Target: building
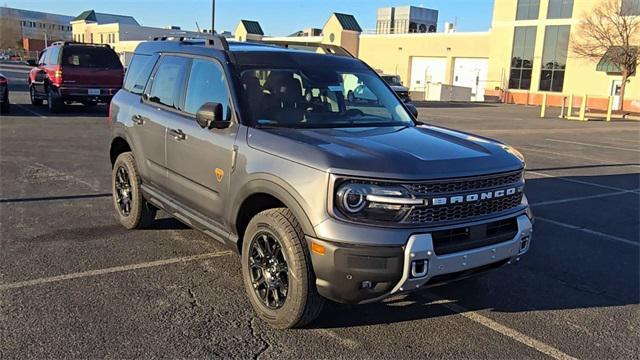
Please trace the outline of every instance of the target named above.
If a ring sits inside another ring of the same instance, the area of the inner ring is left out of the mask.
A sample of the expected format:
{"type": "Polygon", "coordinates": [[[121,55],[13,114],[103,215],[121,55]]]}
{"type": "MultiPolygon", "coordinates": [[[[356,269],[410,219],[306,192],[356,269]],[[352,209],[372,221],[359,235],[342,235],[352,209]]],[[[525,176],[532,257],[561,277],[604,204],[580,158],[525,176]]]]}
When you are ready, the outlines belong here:
{"type": "Polygon", "coordinates": [[[0,7],[0,49],[7,49],[20,50],[24,49],[32,51],[40,51],[45,47],[45,43],[61,40],[70,40],[72,31],[70,24],[72,17],[68,16],[27,10],[4,7],[0,7]]]}
{"type": "Polygon", "coordinates": [[[106,44],[112,44],[125,41],[143,41],[153,37],[172,36],[178,36],[193,37],[202,35],[198,32],[188,31],[181,30],[179,27],[171,26],[164,28],[149,27],[140,25],[132,16],[98,13],[93,10],[87,10],[82,13],[70,21],[72,28],[72,37],[74,41],[80,42],[106,44]]]}
{"type": "MultiPolygon", "coordinates": [[[[571,51],[570,42],[577,37],[576,25],[603,0],[495,0],[491,28],[483,32],[457,32],[446,26],[444,32],[412,33],[412,7],[385,8],[378,11],[377,31],[364,34],[353,16],[344,14],[333,14],[323,28],[320,36],[303,38],[289,37],[290,41],[314,41],[342,46],[380,72],[399,76],[410,89],[414,99],[428,99],[432,85],[470,88],[472,100],[481,101],[489,99],[500,100],[511,103],[539,105],[546,93],[548,105],[559,106],[573,94],[575,107],[579,105],[583,96],[588,96],[587,107],[594,109],[606,109],[611,96],[615,109],[620,100],[621,73],[603,59],[589,60],[578,57],[571,51]],[[398,9],[409,9],[409,32],[403,22],[399,24],[398,9]]],[[[626,85],[625,109],[640,111],[640,75],[635,74],[626,85]]],[[[618,0],[626,7],[628,16],[640,16],[640,0],[618,0]]],[[[640,32],[634,42],[640,46],[640,32]]]]}
{"type": "Polygon", "coordinates": [[[433,33],[437,31],[438,11],[436,10],[421,7],[409,6],[403,6],[399,7],[393,7],[379,8],[377,12],[376,34],[392,34],[415,33],[433,33]]]}

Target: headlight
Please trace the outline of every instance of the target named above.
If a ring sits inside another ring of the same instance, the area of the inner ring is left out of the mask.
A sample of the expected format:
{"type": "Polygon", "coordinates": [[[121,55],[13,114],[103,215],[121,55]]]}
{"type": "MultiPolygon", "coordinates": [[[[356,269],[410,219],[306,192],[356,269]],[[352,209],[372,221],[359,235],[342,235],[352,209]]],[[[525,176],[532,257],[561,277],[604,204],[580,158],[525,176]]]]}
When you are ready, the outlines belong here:
{"type": "Polygon", "coordinates": [[[358,182],[347,181],[338,185],[335,194],[335,208],[340,214],[348,219],[363,222],[397,222],[401,221],[413,206],[422,205],[424,200],[413,198],[405,188],[401,186],[388,184],[358,183],[358,182]]]}

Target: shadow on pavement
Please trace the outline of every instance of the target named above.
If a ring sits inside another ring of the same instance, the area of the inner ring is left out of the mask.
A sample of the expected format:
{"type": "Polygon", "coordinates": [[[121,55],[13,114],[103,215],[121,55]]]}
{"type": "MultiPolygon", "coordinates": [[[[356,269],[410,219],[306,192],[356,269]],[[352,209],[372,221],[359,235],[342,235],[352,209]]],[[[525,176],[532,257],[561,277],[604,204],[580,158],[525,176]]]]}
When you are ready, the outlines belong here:
{"type": "MultiPolygon", "coordinates": [[[[617,242],[540,221],[535,224],[534,239],[530,250],[519,263],[506,266],[478,277],[424,289],[410,294],[391,297],[383,302],[363,305],[346,305],[329,302],[316,322],[309,326],[316,328],[336,328],[395,323],[449,315],[453,312],[433,303],[434,298],[448,300],[469,311],[489,311],[497,313],[508,313],[617,307],[640,303],[640,254],[637,246],[617,242]]],[[[576,216],[569,221],[579,223],[587,216],[574,209],[591,209],[600,213],[604,223],[611,222],[608,229],[598,228],[601,232],[612,233],[615,227],[626,226],[639,234],[638,206],[639,194],[635,193],[623,198],[613,198],[601,203],[599,199],[587,199],[565,205],[554,205],[548,208],[535,208],[534,213],[540,212],[542,217],[563,218],[568,214],[576,216]],[[612,208],[601,208],[604,204],[612,208]]],[[[639,177],[637,173],[603,176],[575,176],[568,179],[604,184],[632,186],[638,182],[639,177]]],[[[545,191],[563,197],[562,190],[554,187],[560,180],[550,178],[526,180],[530,190],[545,191]]],[[[593,191],[603,191],[594,186],[593,191]]]]}

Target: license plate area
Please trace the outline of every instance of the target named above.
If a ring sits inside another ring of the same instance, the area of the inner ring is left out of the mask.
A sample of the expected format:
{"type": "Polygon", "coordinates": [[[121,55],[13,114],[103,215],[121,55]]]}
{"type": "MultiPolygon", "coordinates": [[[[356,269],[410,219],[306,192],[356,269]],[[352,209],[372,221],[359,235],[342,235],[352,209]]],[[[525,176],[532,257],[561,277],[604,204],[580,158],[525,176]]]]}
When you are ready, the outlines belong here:
{"type": "Polygon", "coordinates": [[[97,96],[99,96],[101,93],[100,89],[88,89],[88,95],[97,96]]]}

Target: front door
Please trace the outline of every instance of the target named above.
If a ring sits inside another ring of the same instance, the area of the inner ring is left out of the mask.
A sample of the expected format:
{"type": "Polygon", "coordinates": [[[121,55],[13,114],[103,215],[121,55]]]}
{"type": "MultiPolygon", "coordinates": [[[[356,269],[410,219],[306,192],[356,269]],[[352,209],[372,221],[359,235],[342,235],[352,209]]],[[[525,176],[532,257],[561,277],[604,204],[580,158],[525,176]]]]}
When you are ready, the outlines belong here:
{"type": "Polygon", "coordinates": [[[612,107],[615,110],[619,109],[620,105],[621,97],[620,98],[621,93],[622,81],[620,80],[613,80],[612,83],[610,94],[613,98],[613,102],[612,107]]]}
{"type": "Polygon", "coordinates": [[[195,58],[192,62],[190,72],[185,90],[184,103],[181,107],[183,115],[168,128],[167,147],[168,188],[178,201],[221,225],[224,225],[224,199],[226,198],[230,180],[233,151],[238,127],[234,121],[228,129],[208,129],[200,127],[195,120],[195,114],[201,106],[208,102],[223,104],[223,118],[231,120],[229,92],[225,74],[221,65],[213,59],[195,58]]]}

